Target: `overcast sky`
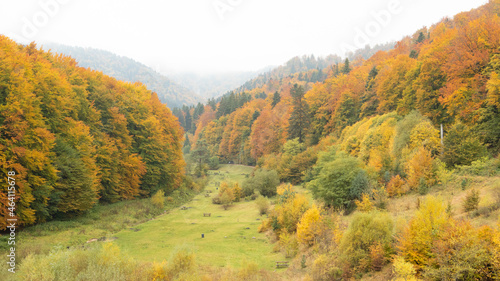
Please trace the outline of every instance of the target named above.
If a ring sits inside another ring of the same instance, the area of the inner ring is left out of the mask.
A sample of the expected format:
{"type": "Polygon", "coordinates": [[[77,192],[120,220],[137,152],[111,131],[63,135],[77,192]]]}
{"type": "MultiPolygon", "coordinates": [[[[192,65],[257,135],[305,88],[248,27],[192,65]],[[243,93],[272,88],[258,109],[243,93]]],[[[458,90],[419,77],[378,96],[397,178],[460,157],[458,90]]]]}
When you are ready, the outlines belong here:
{"type": "Polygon", "coordinates": [[[428,26],[447,16],[475,8],[487,2],[486,0],[357,0],[345,1],[329,0],[310,0],[306,1],[284,0],[72,0],[0,0],[0,33],[8,36],[19,42],[53,42],[75,46],[99,48],[132,58],[162,72],[175,71],[212,72],[257,70],[269,65],[278,65],[297,55],[311,54],[322,56],[334,53],[340,54],[349,48],[398,40],[424,26],[428,26]]]}

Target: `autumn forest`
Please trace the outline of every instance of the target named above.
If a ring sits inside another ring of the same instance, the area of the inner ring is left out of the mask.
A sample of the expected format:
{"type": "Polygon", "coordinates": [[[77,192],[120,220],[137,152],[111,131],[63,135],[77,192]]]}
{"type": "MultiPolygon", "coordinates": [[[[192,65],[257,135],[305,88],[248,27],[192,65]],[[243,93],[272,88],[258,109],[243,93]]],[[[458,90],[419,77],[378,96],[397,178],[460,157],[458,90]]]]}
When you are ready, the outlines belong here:
{"type": "MultiPolygon", "coordinates": [[[[135,269],[125,275],[130,280],[500,280],[500,1],[492,0],[485,5],[421,29],[397,42],[342,58],[334,55],[325,58],[310,56],[295,57],[283,65],[258,76],[224,95],[198,104],[169,108],[146,85],[120,81],[97,71],[82,67],[71,57],[42,49],[34,43],[24,46],[0,34],[0,174],[6,179],[13,170],[16,175],[16,219],[27,232],[51,222],[76,220],[98,208],[126,202],[146,202],[158,210],[144,216],[150,220],[179,206],[213,187],[214,194],[205,193],[206,201],[228,214],[246,203],[258,207],[259,219],[256,229],[270,244],[268,252],[280,253],[291,266],[279,272],[249,266],[220,272],[194,263],[194,254],[179,255],[168,263],[114,263],[120,270],[135,269]],[[234,180],[214,180],[223,168],[251,166],[252,172],[234,180]],[[185,201],[176,205],[177,197],[185,201]]],[[[6,230],[9,205],[7,185],[0,186],[0,228],[6,230]]],[[[33,270],[28,280],[61,280],[56,278],[38,279],[33,270]]],[[[45,268],[50,276],[59,276],[56,268],[45,268]]],[[[26,259],[33,261],[36,257],[26,253],[26,259]]]]}

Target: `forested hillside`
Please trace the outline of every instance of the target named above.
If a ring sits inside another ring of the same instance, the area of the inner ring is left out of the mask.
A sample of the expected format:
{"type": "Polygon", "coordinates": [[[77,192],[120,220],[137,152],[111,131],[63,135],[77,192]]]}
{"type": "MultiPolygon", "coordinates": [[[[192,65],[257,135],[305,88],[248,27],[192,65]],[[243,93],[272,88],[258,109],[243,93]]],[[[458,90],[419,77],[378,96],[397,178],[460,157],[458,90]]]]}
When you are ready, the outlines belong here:
{"type": "MultiPolygon", "coordinates": [[[[143,84],[122,82],[98,72],[79,67],[73,58],[51,54],[37,48],[35,44],[24,46],[16,43],[4,36],[0,36],[0,175],[6,179],[9,171],[15,171],[16,191],[16,205],[15,214],[20,225],[27,225],[46,221],[52,218],[76,214],[91,208],[98,202],[112,202],[146,196],[160,189],[168,193],[179,187],[183,180],[184,161],[182,157],[182,130],[168,108],[150,91],[143,84]]],[[[8,208],[7,185],[3,185],[0,190],[1,229],[5,228],[8,208]]]]}
{"type": "MultiPolygon", "coordinates": [[[[305,198],[286,185],[278,186],[276,204],[259,230],[270,233],[278,241],[276,245],[290,257],[302,253],[304,269],[307,254],[311,260],[310,276],[315,280],[345,280],[354,276],[358,278],[365,272],[381,270],[389,261],[393,264],[395,280],[446,280],[491,280],[500,277],[500,234],[496,224],[500,201],[500,188],[498,184],[500,141],[500,1],[491,1],[477,9],[444,19],[431,27],[421,29],[397,42],[392,50],[378,52],[368,59],[344,60],[324,68],[315,69],[286,67],[291,73],[282,77],[261,77],[215,103],[175,113],[184,115],[197,110],[196,118],[189,120],[193,126],[184,147],[185,152],[190,150],[195,174],[201,177],[214,162],[232,162],[258,166],[254,176],[243,184],[242,191],[247,197],[277,176],[278,181],[304,186],[312,192],[316,203],[311,206],[305,198]],[[411,217],[400,215],[412,209],[407,198],[404,207],[391,205],[408,196],[422,196],[429,193],[447,194],[451,198],[447,204],[432,196],[418,198],[411,217]],[[475,187],[487,181],[480,191],[485,201],[479,209],[480,192],[474,187],[461,196],[459,207],[453,194],[467,190],[472,180],[475,187]],[[468,219],[479,216],[482,223],[473,223],[468,219]],[[343,217],[352,213],[347,226],[343,217]]],[[[313,58],[303,57],[297,64],[314,64],[313,58]]]]}
{"type": "Polygon", "coordinates": [[[200,133],[217,128],[218,133],[204,133],[207,146],[216,145],[212,150],[218,156],[224,159],[237,161],[235,151],[242,152],[254,161],[264,154],[280,151],[287,139],[292,139],[296,136],[289,133],[295,129],[290,126],[290,115],[306,110],[307,114],[301,117],[302,141],[308,146],[314,145],[327,136],[340,136],[343,129],[367,117],[395,112],[402,117],[415,110],[431,121],[434,129],[443,124],[446,136],[458,126],[463,126],[495,155],[499,152],[498,84],[499,60],[499,25],[494,2],[475,10],[457,15],[454,19],[446,19],[429,28],[424,28],[398,42],[392,51],[380,51],[367,60],[344,61],[319,71],[296,72],[280,79],[270,78],[266,82],[245,91],[252,96],[265,97],[265,102],[254,100],[238,105],[233,105],[234,110],[227,110],[222,100],[215,111],[217,118],[196,127],[200,133]],[[240,117],[247,123],[231,128],[244,112],[255,113],[256,119],[240,117]],[[283,134],[271,129],[274,123],[283,134]],[[324,82],[312,78],[327,76],[324,82]],[[231,143],[229,150],[224,147],[226,143],[231,143]],[[267,131],[272,131],[271,136],[265,137],[267,131]],[[294,95],[294,83],[298,88],[294,95]],[[263,121],[267,126],[258,126],[263,121]],[[257,140],[265,140],[262,144],[257,140]]]}
{"type": "Polygon", "coordinates": [[[120,80],[127,81],[132,83],[139,82],[143,83],[147,88],[155,92],[162,103],[166,103],[169,108],[180,107],[184,105],[193,105],[205,99],[197,95],[191,90],[178,84],[147,66],[129,58],[116,55],[110,52],[102,50],[90,48],[74,47],[57,44],[43,44],[43,49],[55,53],[59,53],[70,56],[76,60],[79,66],[94,70],[101,71],[105,74],[120,80]]]}

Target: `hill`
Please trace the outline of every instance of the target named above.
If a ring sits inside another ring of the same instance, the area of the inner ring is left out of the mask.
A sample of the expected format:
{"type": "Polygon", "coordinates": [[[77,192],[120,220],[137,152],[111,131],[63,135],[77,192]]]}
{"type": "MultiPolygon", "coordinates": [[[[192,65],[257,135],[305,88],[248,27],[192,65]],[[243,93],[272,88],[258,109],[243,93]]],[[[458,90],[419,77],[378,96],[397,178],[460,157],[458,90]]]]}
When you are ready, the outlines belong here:
{"type": "Polygon", "coordinates": [[[127,81],[132,83],[139,82],[145,84],[148,88],[156,93],[162,103],[166,103],[170,108],[179,107],[186,105],[193,105],[205,99],[185,87],[178,84],[147,66],[127,57],[119,56],[107,51],[91,48],[74,47],[51,43],[42,45],[45,50],[64,54],[72,57],[77,61],[79,66],[95,70],[100,71],[119,80],[127,81]]]}

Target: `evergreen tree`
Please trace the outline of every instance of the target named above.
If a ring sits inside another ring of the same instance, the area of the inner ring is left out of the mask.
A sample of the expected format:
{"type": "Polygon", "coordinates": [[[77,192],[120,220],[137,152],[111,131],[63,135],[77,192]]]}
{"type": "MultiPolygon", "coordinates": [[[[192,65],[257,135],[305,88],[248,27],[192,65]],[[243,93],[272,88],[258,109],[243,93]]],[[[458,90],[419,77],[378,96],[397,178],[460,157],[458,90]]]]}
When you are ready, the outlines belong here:
{"type": "Polygon", "coordinates": [[[342,71],[342,73],[347,74],[351,71],[349,60],[350,59],[346,58],[344,64],[342,71]]]}
{"type": "Polygon", "coordinates": [[[273,95],[272,103],[271,104],[272,108],[273,108],[281,101],[281,97],[279,93],[276,91],[273,95]]]}
{"type": "Polygon", "coordinates": [[[416,43],[420,43],[424,41],[425,40],[425,36],[424,36],[423,32],[420,32],[418,37],[416,41],[416,43]]]}
{"type": "Polygon", "coordinates": [[[200,115],[204,112],[204,108],[203,104],[199,103],[198,103],[194,110],[192,118],[193,120],[197,120],[200,115]]]}
{"type": "Polygon", "coordinates": [[[306,132],[310,122],[309,117],[309,109],[307,104],[304,99],[305,92],[303,87],[295,84],[290,92],[293,99],[293,110],[289,119],[288,138],[293,139],[298,138],[299,142],[303,143],[305,139],[306,132]]]}
{"type": "Polygon", "coordinates": [[[184,129],[186,132],[190,130],[192,126],[192,118],[191,116],[189,107],[186,106],[184,110],[185,114],[185,124],[184,129]]]}

